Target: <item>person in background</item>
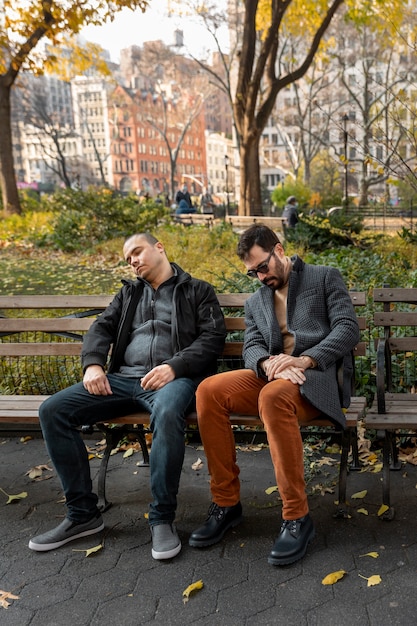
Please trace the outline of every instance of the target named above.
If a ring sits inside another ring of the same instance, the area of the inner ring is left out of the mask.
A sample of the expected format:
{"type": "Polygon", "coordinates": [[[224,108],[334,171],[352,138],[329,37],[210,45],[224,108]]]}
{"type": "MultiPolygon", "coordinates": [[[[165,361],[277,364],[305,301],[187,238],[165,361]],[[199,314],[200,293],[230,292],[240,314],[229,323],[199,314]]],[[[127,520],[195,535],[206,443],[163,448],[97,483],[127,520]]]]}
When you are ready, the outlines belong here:
{"type": "Polygon", "coordinates": [[[298,222],[298,204],[295,196],[291,196],[287,198],[286,204],[283,210],[282,216],[284,219],[283,225],[287,228],[294,228],[298,222]]]}
{"type": "Polygon", "coordinates": [[[58,526],[29,540],[29,548],[36,551],[54,550],[73,540],[100,532],[104,527],[102,516],[97,507],[98,497],[93,493],[88,456],[79,427],[102,421],[111,422],[114,418],[139,411],[149,411],[153,437],[150,458],[150,478],[152,498],[149,513],[153,559],[167,559],[176,556],[182,548],[174,523],[178,491],[185,449],[184,435],[186,414],[194,405],[195,391],[200,381],[217,370],[217,358],[222,352],[226,335],[223,315],[213,288],[208,283],[194,278],[168,259],[163,244],[147,232],[130,236],[124,243],[123,256],[136,276],[136,281],[126,281],[107,308],[94,322],[84,337],[82,351],[83,381],[53,395],[41,405],[39,413],[41,426],[48,452],[63,486],[67,509],[66,517],[58,526]]]}
{"type": "Polygon", "coordinates": [[[226,531],[242,522],[239,475],[234,438],[229,419],[231,413],[251,415],[259,414],[266,430],[276,481],[282,501],[282,521],[278,536],[267,560],[271,565],[287,565],[302,558],[315,533],[313,522],[310,516],[305,487],[303,449],[299,424],[314,424],[316,418],[328,420],[340,428],[345,427],[345,415],[341,405],[337,380],[337,363],[346,357],[346,365],[359,338],[359,328],[349,293],[338,270],[332,267],[308,265],[295,255],[289,259],[274,231],[262,224],[255,224],[243,233],[238,244],[238,255],[246,267],[248,276],[261,280],[262,285],[246,302],[243,356],[246,369],[221,373],[203,380],[197,391],[197,405],[198,423],[211,477],[212,502],[205,522],[192,533],[189,540],[190,547],[202,548],[220,542],[226,531]]]}
{"type": "Polygon", "coordinates": [[[178,215],[185,214],[196,213],[196,210],[194,206],[190,208],[185,199],[181,199],[178,206],[175,211],[175,214],[178,215]]]}
{"type": "Polygon", "coordinates": [[[186,184],[184,184],[181,190],[178,190],[175,197],[175,201],[178,206],[179,206],[181,201],[184,200],[187,204],[189,209],[193,208],[193,204],[191,198],[191,197],[186,184]]]}
{"type": "Polygon", "coordinates": [[[200,204],[201,212],[204,214],[211,214],[213,213],[214,205],[213,199],[208,189],[205,189],[203,194],[201,196],[200,200],[200,204]]]}

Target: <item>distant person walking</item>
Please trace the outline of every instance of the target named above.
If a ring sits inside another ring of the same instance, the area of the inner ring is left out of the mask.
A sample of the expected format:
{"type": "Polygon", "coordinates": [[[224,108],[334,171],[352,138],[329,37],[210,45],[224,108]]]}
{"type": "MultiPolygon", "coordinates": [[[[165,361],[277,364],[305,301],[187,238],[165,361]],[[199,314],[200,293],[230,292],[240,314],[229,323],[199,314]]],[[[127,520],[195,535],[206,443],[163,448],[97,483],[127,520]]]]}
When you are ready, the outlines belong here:
{"type": "Polygon", "coordinates": [[[283,211],[282,216],[284,220],[283,224],[285,228],[294,228],[298,222],[298,203],[294,195],[287,198],[286,204],[283,211]]]}
{"type": "Polygon", "coordinates": [[[200,200],[200,204],[201,212],[204,214],[211,214],[213,213],[214,205],[213,199],[209,191],[206,189],[202,195],[200,200]]]}

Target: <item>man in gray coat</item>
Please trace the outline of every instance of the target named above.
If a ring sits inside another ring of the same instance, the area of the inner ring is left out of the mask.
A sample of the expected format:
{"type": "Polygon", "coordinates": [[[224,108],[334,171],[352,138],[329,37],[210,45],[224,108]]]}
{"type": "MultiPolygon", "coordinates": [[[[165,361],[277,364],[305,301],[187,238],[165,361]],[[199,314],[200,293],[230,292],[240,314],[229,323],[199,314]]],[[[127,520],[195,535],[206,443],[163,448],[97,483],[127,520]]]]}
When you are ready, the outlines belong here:
{"type": "Polygon", "coordinates": [[[246,302],[245,315],[246,328],[243,353],[246,369],[222,373],[208,378],[200,384],[197,393],[197,407],[199,426],[211,476],[212,503],[205,523],[192,533],[189,542],[192,547],[205,547],[220,541],[227,530],[242,521],[240,498],[239,467],[236,462],[235,443],[229,420],[230,413],[259,414],[266,430],[277,483],[282,500],[282,525],[267,562],[273,565],[285,565],[301,559],[314,535],[314,527],[309,512],[304,479],[303,447],[299,424],[312,424],[318,418],[328,420],[341,428],[346,424],[340,400],[336,375],[337,365],[353,348],[359,340],[359,328],[348,291],[338,270],[330,267],[307,265],[297,256],[287,257],[279,240],[272,229],[257,223],[242,234],[238,247],[238,255],[245,264],[249,276],[260,279],[263,284],[246,302]]]}

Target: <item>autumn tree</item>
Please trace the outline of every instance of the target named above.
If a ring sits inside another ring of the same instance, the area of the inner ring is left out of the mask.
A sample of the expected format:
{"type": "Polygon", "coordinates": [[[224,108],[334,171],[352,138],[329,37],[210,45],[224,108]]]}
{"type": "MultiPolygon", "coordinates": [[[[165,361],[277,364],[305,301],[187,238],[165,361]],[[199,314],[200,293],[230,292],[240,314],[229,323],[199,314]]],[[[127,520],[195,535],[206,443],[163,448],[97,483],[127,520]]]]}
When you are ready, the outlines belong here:
{"type": "MultiPolygon", "coordinates": [[[[17,189],[13,161],[11,121],[11,91],[17,80],[19,73],[25,71],[42,72],[45,67],[59,66],[56,51],[67,44],[67,39],[76,34],[89,23],[97,25],[113,19],[116,13],[124,7],[145,10],[148,4],[147,0],[33,0],[29,3],[25,0],[3,0],[0,11],[0,185],[2,193],[3,207],[5,213],[19,213],[21,209],[17,189]],[[43,40],[50,44],[50,48],[46,47],[44,51],[40,51],[38,45],[43,40]]],[[[73,60],[76,65],[77,55],[75,49],[73,60]]]]}
{"type": "MultiPolygon", "coordinates": [[[[302,0],[246,0],[239,2],[233,0],[228,3],[229,14],[233,15],[235,29],[231,35],[231,51],[236,50],[236,58],[230,58],[229,83],[224,82],[223,89],[229,89],[240,159],[240,190],[239,213],[243,215],[262,214],[261,189],[259,161],[260,138],[273,110],[278,93],[287,86],[304,76],[311,65],[328,27],[338,8],[343,4],[344,0],[316,0],[309,2],[302,0]],[[294,38],[300,42],[299,46],[294,46],[294,38]],[[290,55],[295,51],[289,64],[290,55]]],[[[204,16],[207,22],[210,8],[197,0],[188,4],[194,5],[196,15],[204,16]]],[[[217,38],[221,12],[217,11],[215,18],[211,20],[211,26],[217,38]]]]}

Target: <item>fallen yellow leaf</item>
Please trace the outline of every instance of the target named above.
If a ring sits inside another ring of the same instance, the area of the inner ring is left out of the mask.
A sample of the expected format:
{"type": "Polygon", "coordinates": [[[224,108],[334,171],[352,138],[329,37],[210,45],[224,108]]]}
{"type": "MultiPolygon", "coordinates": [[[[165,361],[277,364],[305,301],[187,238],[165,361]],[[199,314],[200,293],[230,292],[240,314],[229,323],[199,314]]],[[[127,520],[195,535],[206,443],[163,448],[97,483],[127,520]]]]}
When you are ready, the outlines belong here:
{"type": "Polygon", "coordinates": [[[367,494],[367,490],[365,490],[358,492],[354,493],[351,497],[353,499],[360,499],[364,498],[367,494]]]}
{"type": "Polygon", "coordinates": [[[270,487],[265,490],[265,493],[268,495],[272,494],[274,492],[278,491],[278,487],[276,486],[272,486],[274,487],[270,487]]]}
{"type": "Polygon", "coordinates": [[[123,458],[127,458],[133,455],[134,454],[134,450],[133,448],[129,448],[124,452],[123,457],[123,458]]]}
{"type": "Polygon", "coordinates": [[[8,499],[6,503],[7,504],[9,504],[15,501],[23,499],[27,497],[27,492],[20,492],[22,493],[12,495],[6,494],[8,495],[8,499]]]}
{"type": "Polygon", "coordinates": [[[379,553],[377,552],[370,552],[359,556],[362,557],[368,556],[373,558],[377,558],[379,557],[379,553]]]}
{"type": "Polygon", "coordinates": [[[368,587],[380,584],[382,581],[380,575],[374,575],[368,578],[360,574],[359,575],[360,577],[366,580],[367,580],[367,585],[368,587]]]}
{"type": "Polygon", "coordinates": [[[340,571],[333,572],[329,574],[324,578],[323,577],[322,584],[325,585],[332,585],[334,584],[343,577],[346,573],[346,571],[342,570],[338,570],[340,571]]]}
{"type": "Polygon", "coordinates": [[[183,592],[183,599],[184,605],[189,599],[190,595],[194,592],[202,589],[204,585],[203,580],[196,581],[198,582],[193,583],[186,588],[183,592]]]}
{"type": "Polygon", "coordinates": [[[12,599],[19,599],[19,596],[13,594],[9,592],[7,592],[0,590],[0,604],[3,608],[7,609],[11,602],[7,602],[7,600],[12,599]]]}
{"type": "Polygon", "coordinates": [[[380,516],[384,514],[385,512],[389,510],[389,507],[387,505],[383,504],[382,504],[379,509],[378,512],[378,516],[380,516]]]}
{"type": "Polygon", "coordinates": [[[373,466],[372,471],[374,473],[378,473],[382,471],[383,465],[382,463],[378,463],[373,466]]]}
{"type": "Polygon", "coordinates": [[[20,438],[20,442],[23,443],[25,443],[31,440],[32,440],[32,436],[24,436],[20,438]]]}
{"type": "Polygon", "coordinates": [[[360,514],[368,515],[368,511],[364,508],[361,508],[357,510],[357,513],[362,513],[360,514]]]}
{"type": "Polygon", "coordinates": [[[73,551],[79,552],[83,552],[87,553],[85,555],[86,557],[90,556],[90,555],[98,552],[104,548],[103,543],[98,544],[98,545],[91,548],[85,550],[77,549],[73,549],[73,551]]]}
{"type": "Polygon", "coordinates": [[[10,504],[10,503],[15,501],[16,500],[22,500],[23,498],[27,498],[27,494],[28,495],[26,491],[22,491],[22,493],[18,493],[14,495],[11,495],[5,491],[0,486],[0,492],[4,494],[8,499],[6,503],[6,504],[10,504]]]}

